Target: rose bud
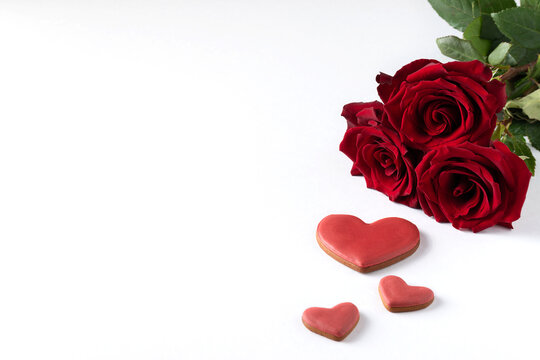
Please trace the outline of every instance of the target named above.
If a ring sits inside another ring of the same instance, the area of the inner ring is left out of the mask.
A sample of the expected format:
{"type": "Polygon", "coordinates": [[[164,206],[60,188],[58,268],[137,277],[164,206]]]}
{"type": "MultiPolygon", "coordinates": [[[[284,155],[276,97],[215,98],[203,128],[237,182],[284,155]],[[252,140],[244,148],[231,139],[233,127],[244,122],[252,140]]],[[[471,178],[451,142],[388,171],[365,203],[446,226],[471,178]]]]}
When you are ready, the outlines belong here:
{"type": "Polygon", "coordinates": [[[361,102],[353,103],[348,104],[343,107],[342,115],[347,121],[348,130],[349,129],[356,126],[365,125],[375,125],[380,123],[384,111],[383,104],[378,101],[363,103],[365,102],[361,102]]]}

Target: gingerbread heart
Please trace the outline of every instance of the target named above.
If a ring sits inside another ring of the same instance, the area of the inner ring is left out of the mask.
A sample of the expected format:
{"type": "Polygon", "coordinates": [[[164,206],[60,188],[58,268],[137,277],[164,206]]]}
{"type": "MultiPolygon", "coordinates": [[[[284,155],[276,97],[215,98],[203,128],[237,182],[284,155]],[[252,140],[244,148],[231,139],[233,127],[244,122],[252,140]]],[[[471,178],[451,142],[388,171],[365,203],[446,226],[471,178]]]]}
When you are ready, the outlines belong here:
{"type": "Polygon", "coordinates": [[[356,306],[349,302],[336,305],[332,308],[311,307],[305,310],[302,316],[302,320],[305,326],[311,331],[336,341],[341,341],[349,335],[358,323],[360,315],[356,306]]]}
{"type": "Polygon", "coordinates": [[[345,265],[359,272],[369,272],[380,269],[395,263],[409,256],[416,251],[419,245],[419,232],[417,227],[412,223],[404,219],[395,217],[384,218],[373,223],[369,224],[352,215],[329,215],[320,221],[316,235],[320,247],[331,257],[345,265]]]}
{"type": "Polygon", "coordinates": [[[425,308],[433,302],[434,298],[434,294],[432,290],[428,288],[419,286],[409,286],[404,280],[397,276],[386,276],[380,280],[379,287],[379,292],[384,305],[390,312],[402,312],[418,310],[425,308]]]}

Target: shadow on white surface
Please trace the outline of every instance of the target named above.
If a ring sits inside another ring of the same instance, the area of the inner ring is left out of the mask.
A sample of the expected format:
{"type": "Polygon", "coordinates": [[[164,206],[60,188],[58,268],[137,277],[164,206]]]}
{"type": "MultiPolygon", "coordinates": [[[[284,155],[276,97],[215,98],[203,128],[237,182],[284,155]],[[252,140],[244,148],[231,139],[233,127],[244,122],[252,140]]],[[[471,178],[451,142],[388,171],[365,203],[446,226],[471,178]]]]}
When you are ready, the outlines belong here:
{"type": "Polygon", "coordinates": [[[441,310],[440,309],[443,305],[444,307],[444,300],[441,300],[441,299],[438,295],[435,290],[431,289],[434,291],[434,298],[433,303],[426,308],[418,311],[425,312],[429,312],[441,310]]]}
{"type": "Polygon", "coordinates": [[[364,334],[369,323],[369,319],[368,318],[365,314],[361,312],[359,321],[355,328],[349,335],[349,336],[342,341],[344,343],[353,343],[358,341],[363,335],[364,334]]]}
{"type": "MultiPolygon", "coordinates": [[[[529,239],[538,240],[538,222],[539,212],[537,204],[540,204],[540,183],[537,179],[538,175],[533,177],[529,186],[524,206],[522,210],[521,217],[514,225],[514,230],[510,230],[529,239]]],[[[535,151],[535,156],[538,157],[540,153],[535,151]]],[[[510,231],[507,229],[503,228],[503,230],[510,231]]],[[[509,240],[513,238],[510,236],[509,240]]]]}
{"type": "Polygon", "coordinates": [[[429,250],[431,246],[431,242],[430,237],[427,233],[421,230],[420,231],[420,244],[418,248],[415,253],[410,256],[413,257],[422,257],[429,253],[429,250]]]}

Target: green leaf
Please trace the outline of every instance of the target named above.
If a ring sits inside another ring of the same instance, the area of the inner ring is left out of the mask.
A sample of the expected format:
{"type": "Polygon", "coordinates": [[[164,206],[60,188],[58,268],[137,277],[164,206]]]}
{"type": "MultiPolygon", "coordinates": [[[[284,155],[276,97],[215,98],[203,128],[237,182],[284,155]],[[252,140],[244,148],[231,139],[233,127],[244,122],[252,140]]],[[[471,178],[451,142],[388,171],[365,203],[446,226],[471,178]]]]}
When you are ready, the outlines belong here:
{"type": "Polygon", "coordinates": [[[534,176],[535,169],[535,165],[536,161],[534,157],[523,136],[515,135],[510,137],[506,137],[503,142],[508,146],[511,151],[523,159],[529,170],[534,176]]]}
{"type": "MultiPolygon", "coordinates": [[[[528,94],[537,89],[540,81],[540,56],[534,52],[530,57],[528,53],[523,59],[527,59],[524,61],[526,65],[534,61],[534,66],[529,66],[527,72],[519,74],[516,78],[513,78],[506,81],[506,88],[508,101],[519,98],[525,94],[528,94]]],[[[508,62],[512,48],[503,63],[504,65],[514,65],[508,62]]],[[[518,108],[519,104],[514,106],[514,108],[518,108]]],[[[519,63],[517,65],[525,65],[519,63]]],[[[520,62],[524,62],[521,59],[520,62]]]]}
{"type": "Polygon", "coordinates": [[[431,5],[441,18],[442,18],[450,25],[458,30],[463,31],[467,26],[471,22],[477,17],[480,16],[480,7],[477,0],[428,0],[431,5]]]}
{"type": "Polygon", "coordinates": [[[488,59],[488,63],[492,65],[498,65],[502,63],[505,59],[512,45],[506,42],[502,42],[489,54],[488,59]]]}
{"type": "Polygon", "coordinates": [[[508,8],[517,6],[513,0],[433,0],[428,0],[432,7],[439,15],[442,18],[453,27],[463,32],[465,29],[473,20],[481,15],[489,15],[492,13],[501,11],[508,8]]]}
{"type": "Polygon", "coordinates": [[[509,130],[512,135],[525,136],[527,135],[528,122],[525,121],[513,120],[509,128],[509,130]]]}
{"type": "Polygon", "coordinates": [[[471,22],[466,28],[463,34],[464,39],[469,40],[474,48],[483,56],[487,56],[491,47],[491,40],[481,39],[481,32],[483,19],[482,17],[478,17],[471,22]]]}
{"type": "Polygon", "coordinates": [[[540,48],[540,12],[525,8],[517,7],[519,8],[511,8],[492,15],[495,22],[501,32],[512,40],[526,48],[532,49],[536,49],[540,48]]]}
{"type": "MultiPolygon", "coordinates": [[[[516,99],[530,93],[539,88],[538,84],[540,80],[540,65],[538,62],[538,55],[534,55],[535,60],[534,62],[534,66],[528,66],[528,69],[526,73],[520,73],[517,77],[510,79],[506,80],[506,85],[507,99],[510,100],[516,99]]],[[[519,102],[511,107],[515,108],[522,108],[519,102]]],[[[531,61],[526,61],[529,63],[531,61]]],[[[530,58],[526,59],[530,60],[530,58]]]]}
{"type": "Polygon", "coordinates": [[[532,49],[528,49],[516,44],[513,44],[510,50],[507,55],[507,58],[505,59],[504,64],[514,66],[518,66],[526,64],[531,62],[535,59],[537,55],[537,51],[532,49]]]}
{"type": "Polygon", "coordinates": [[[509,116],[513,121],[516,120],[528,122],[529,123],[534,122],[537,120],[532,120],[528,118],[528,116],[523,113],[522,109],[516,108],[505,108],[504,110],[509,116]]]}
{"type": "Polygon", "coordinates": [[[479,3],[481,14],[489,14],[498,12],[509,8],[516,7],[516,4],[514,0],[478,0],[478,5],[479,3]]]}
{"type": "Polygon", "coordinates": [[[537,58],[537,60],[534,67],[533,67],[529,70],[528,77],[534,79],[538,81],[540,81],[540,54],[537,58]]]}
{"type": "MultiPolygon", "coordinates": [[[[528,92],[529,92],[534,85],[529,78],[525,76],[517,79],[511,79],[506,82],[507,100],[508,102],[518,100],[528,92]]],[[[520,103],[515,103],[517,104],[512,103],[511,108],[516,109],[522,109],[520,103]]],[[[525,118],[528,116],[524,114],[525,118]]]]}
{"type": "Polygon", "coordinates": [[[532,146],[538,150],[540,150],[540,122],[535,122],[533,123],[527,123],[527,135],[532,146]]]}
{"type": "Polygon", "coordinates": [[[506,105],[507,108],[518,108],[522,109],[525,114],[531,119],[540,120],[540,89],[539,89],[523,97],[516,99],[508,101],[506,105]]]}
{"type": "Polygon", "coordinates": [[[493,65],[500,65],[518,66],[530,63],[537,57],[537,52],[531,49],[527,49],[521,46],[515,44],[511,44],[507,42],[500,42],[497,46],[491,53],[488,58],[488,62],[493,65]]]}
{"type": "Polygon", "coordinates": [[[520,7],[530,8],[536,10],[540,10],[540,0],[521,0],[520,5],[522,6],[520,7]]]}
{"type": "Polygon", "coordinates": [[[532,146],[538,150],[540,150],[540,122],[532,122],[532,123],[525,121],[513,120],[509,128],[510,133],[515,136],[527,136],[532,146]]]}
{"type": "Polygon", "coordinates": [[[481,30],[480,37],[484,39],[491,40],[492,42],[492,49],[494,49],[500,42],[504,41],[508,42],[509,39],[501,33],[494,21],[491,15],[482,15],[482,26],[481,30]]]}
{"type": "Polygon", "coordinates": [[[485,58],[473,47],[470,41],[466,40],[462,40],[455,36],[447,36],[436,39],[436,41],[439,48],[441,52],[445,55],[449,57],[460,61],[464,61],[479,60],[485,62],[485,58]]]}

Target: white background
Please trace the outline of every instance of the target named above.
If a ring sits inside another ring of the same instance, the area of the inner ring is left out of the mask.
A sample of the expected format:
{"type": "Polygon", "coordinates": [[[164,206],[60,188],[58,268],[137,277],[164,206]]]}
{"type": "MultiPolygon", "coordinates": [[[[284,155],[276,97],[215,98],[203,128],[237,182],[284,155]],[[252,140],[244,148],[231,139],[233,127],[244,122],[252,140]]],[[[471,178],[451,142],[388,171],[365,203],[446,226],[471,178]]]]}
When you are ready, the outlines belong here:
{"type": "Polygon", "coordinates": [[[456,33],[423,1],[111,1],[58,1],[2,0],[0,7],[0,359],[376,359],[538,358],[540,239],[540,177],[533,178],[523,212],[513,231],[497,227],[475,234],[440,224],[416,210],[390,202],[384,195],[366,188],[363,178],[349,176],[350,162],[337,148],[346,126],[339,113],[346,102],[376,100],[375,76],[380,70],[392,74],[404,64],[421,57],[445,60],[435,45],[435,37],[456,33]],[[421,231],[421,246],[413,256],[393,266],[370,274],[359,274],[331,259],[318,247],[314,236],[318,220],[331,213],[352,213],[370,222],[385,216],[400,216],[415,222],[421,231]],[[315,305],[329,307],[348,300],[356,304],[361,312],[360,324],[342,344],[308,332],[299,320],[304,309],[315,305]],[[437,299],[428,309],[396,315],[384,310],[376,290],[379,279],[388,274],[399,275],[411,284],[432,287],[437,299]]]}

